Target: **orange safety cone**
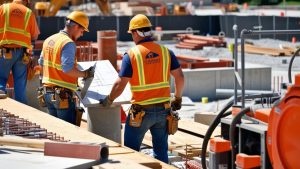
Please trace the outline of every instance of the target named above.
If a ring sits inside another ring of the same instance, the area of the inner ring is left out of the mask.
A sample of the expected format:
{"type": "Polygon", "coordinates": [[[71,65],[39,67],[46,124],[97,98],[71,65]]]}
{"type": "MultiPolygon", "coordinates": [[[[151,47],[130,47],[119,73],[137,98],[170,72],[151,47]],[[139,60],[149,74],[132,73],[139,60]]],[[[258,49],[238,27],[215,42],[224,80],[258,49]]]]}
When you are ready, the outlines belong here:
{"type": "Polygon", "coordinates": [[[292,43],[296,43],[296,37],[294,35],[292,38],[292,43]]]}

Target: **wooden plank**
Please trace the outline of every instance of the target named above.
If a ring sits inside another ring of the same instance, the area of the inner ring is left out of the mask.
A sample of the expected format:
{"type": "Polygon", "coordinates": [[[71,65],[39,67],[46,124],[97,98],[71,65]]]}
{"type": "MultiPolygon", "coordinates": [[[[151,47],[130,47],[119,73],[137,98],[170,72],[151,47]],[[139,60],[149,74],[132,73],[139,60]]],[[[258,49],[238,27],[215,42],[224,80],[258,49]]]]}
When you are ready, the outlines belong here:
{"type": "MultiPolygon", "coordinates": [[[[183,119],[185,120],[179,120],[179,125],[178,123],[179,129],[180,129],[194,133],[204,136],[206,134],[206,130],[207,131],[209,126],[207,125],[206,125],[192,121],[193,120],[187,120],[183,119]]],[[[218,136],[221,135],[221,131],[219,127],[217,128],[216,129],[212,135],[212,137],[218,136]]]]}
{"type": "Polygon", "coordinates": [[[203,36],[195,35],[187,35],[186,37],[190,39],[198,40],[207,41],[214,43],[221,43],[224,41],[220,38],[212,37],[203,36]]]}
{"type": "MultiPolygon", "coordinates": [[[[162,162],[158,160],[153,158],[149,158],[149,156],[138,152],[133,152],[135,153],[126,154],[122,154],[111,156],[112,157],[108,159],[117,159],[121,161],[123,160],[132,161],[133,161],[147,167],[157,169],[161,169],[159,168],[166,169],[174,169],[176,168],[172,166],[162,162]]],[[[128,168],[124,166],[123,166],[123,168],[128,168]]]]}
{"type": "MultiPolygon", "coordinates": [[[[201,148],[203,140],[202,138],[185,133],[181,131],[177,131],[174,135],[169,135],[168,142],[169,146],[169,150],[172,150],[184,147],[187,145],[191,146],[194,148],[201,148]]],[[[144,140],[147,140],[142,142],[147,145],[152,147],[152,137],[149,131],[145,135],[144,140]]]]}
{"type": "Polygon", "coordinates": [[[174,47],[179,48],[187,49],[196,50],[204,48],[202,47],[195,47],[186,45],[178,44],[174,47]]]}
{"type": "MultiPolygon", "coordinates": [[[[283,56],[290,55],[290,53],[283,49],[271,48],[260,47],[252,45],[246,44],[245,47],[245,51],[246,53],[259,54],[275,56],[283,56]]],[[[241,51],[241,47],[239,46],[238,50],[241,51]]]]}
{"type": "Polygon", "coordinates": [[[60,119],[54,117],[44,112],[42,112],[32,107],[28,106],[9,98],[5,99],[0,99],[0,110],[1,108],[19,117],[35,123],[43,128],[47,129],[48,132],[53,132],[60,136],[63,136],[65,140],[75,141],[82,142],[105,143],[111,147],[119,147],[121,146],[117,143],[105,138],[90,132],[86,131],[86,130],[79,127],[71,124],[60,119]]]}
{"type": "Polygon", "coordinates": [[[135,151],[126,147],[121,147],[121,145],[110,140],[97,135],[87,131],[83,128],[76,126],[54,117],[29,106],[25,105],[14,100],[9,98],[5,99],[0,99],[0,109],[4,109],[13,114],[22,118],[26,119],[39,125],[43,128],[47,129],[47,131],[52,132],[64,137],[67,140],[77,142],[77,141],[81,142],[102,143],[106,143],[109,147],[109,158],[116,156],[121,156],[125,159],[130,159],[135,162],[151,168],[156,168],[158,169],[162,168],[169,169],[173,169],[174,167],[152,158],[141,153],[135,151]]]}
{"type": "Polygon", "coordinates": [[[206,46],[212,45],[213,44],[207,41],[200,40],[188,39],[183,39],[182,41],[186,43],[197,44],[203,45],[206,46]]]}
{"type": "Polygon", "coordinates": [[[176,55],[177,59],[187,61],[193,61],[202,62],[210,60],[207,58],[201,57],[197,56],[199,57],[190,56],[180,55],[176,55]]]}

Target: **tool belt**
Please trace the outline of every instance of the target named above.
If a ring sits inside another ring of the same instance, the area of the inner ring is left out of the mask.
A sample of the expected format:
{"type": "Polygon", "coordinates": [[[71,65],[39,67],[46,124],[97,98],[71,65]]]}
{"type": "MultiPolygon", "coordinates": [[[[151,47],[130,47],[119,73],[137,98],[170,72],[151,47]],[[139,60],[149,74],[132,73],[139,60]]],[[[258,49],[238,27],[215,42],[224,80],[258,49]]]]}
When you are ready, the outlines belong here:
{"type": "Polygon", "coordinates": [[[14,48],[8,48],[1,46],[0,49],[0,58],[3,57],[5,59],[12,59],[12,50],[13,52],[14,48]]]}
{"type": "Polygon", "coordinates": [[[58,86],[50,87],[44,86],[44,92],[52,94],[52,96],[51,100],[55,108],[60,109],[65,109],[69,108],[69,98],[72,98],[73,100],[73,91],[69,89],[63,88],[58,86]]]}
{"type": "Polygon", "coordinates": [[[178,121],[180,120],[180,116],[179,118],[178,112],[172,111],[174,110],[171,110],[167,117],[168,127],[168,133],[169,135],[173,135],[177,132],[178,128],[178,121]]]}
{"type": "Polygon", "coordinates": [[[46,102],[44,96],[45,95],[44,88],[42,87],[38,87],[37,90],[37,96],[38,102],[41,107],[46,107],[46,102]]]}
{"type": "Polygon", "coordinates": [[[141,106],[136,104],[133,104],[130,109],[129,111],[129,115],[130,119],[129,122],[129,126],[134,127],[140,127],[143,120],[143,116],[145,115],[145,112],[141,106]]]}
{"type": "Polygon", "coordinates": [[[164,103],[159,103],[147,105],[143,105],[133,104],[130,109],[129,112],[130,119],[129,122],[129,126],[134,127],[140,127],[142,123],[143,119],[144,114],[145,116],[145,111],[146,109],[155,108],[163,108],[167,109],[170,108],[170,103],[168,102],[162,102],[164,103]]]}
{"type": "Polygon", "coordinates": [[[22,47],[10,47],[0,46],[0,58],[3,57],[5,58],[3,59],[12,59],[12,53],[14,50],[21,49],[23,50],[23,55],[22,62],[27,65],[31,60],[31,57],[29,53],[29,49],[22,47]]]}

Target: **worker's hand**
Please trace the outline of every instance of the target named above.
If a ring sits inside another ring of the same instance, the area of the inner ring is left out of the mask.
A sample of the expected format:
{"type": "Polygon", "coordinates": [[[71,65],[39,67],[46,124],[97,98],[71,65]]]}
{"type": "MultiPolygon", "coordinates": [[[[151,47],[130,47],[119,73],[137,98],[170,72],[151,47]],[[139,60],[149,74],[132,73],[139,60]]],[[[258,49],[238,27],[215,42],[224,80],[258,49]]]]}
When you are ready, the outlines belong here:
{"type": "Polygon", "coordinates": [[[171,99],[171,106],[172,110],[176,110],[174,111],[179,110],[180,110],[182,105],[182,98],[180,97],[176,97],[175,95],[175,97],[171,99]]]}
{"type": "Polygon", "coordinates": [[[93,66],[90,67],[90,68],[84,71],[85,75],[84,73],[84,79],[90,78],[95,76],[94,75],[95,71],[93,66]]]}
{"type": "Polygon", "coordinates": [[[109,95],[108,94],[105,98],[100,100],[100,105],[101,103],[103,107],[108,107],[112,104],[114,100],[111,99],[109,95]]]}

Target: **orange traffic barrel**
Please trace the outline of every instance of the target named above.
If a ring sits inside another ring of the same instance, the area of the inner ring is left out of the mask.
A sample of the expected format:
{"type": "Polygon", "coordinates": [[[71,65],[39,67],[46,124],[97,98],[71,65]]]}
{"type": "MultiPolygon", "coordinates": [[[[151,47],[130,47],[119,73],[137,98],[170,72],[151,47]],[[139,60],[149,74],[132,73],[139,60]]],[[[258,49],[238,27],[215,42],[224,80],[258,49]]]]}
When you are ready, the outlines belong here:
{"type": "Polygon", "coordinates": [[[261,164],[260,163],[260,156],[258,155],[248,155],[241,153],[240,153],[236,155],[236,162],[237,168],[246,169],[253,169],[260,168],[261,164]]]}
{"type": "Polygon", "coordinates": [[[109,60],[115,69],[117,68],[117,32],[114,30],[108,30],[104,31],[97,31],[97,35],[98,51],[98,60],[109,60]]]}

